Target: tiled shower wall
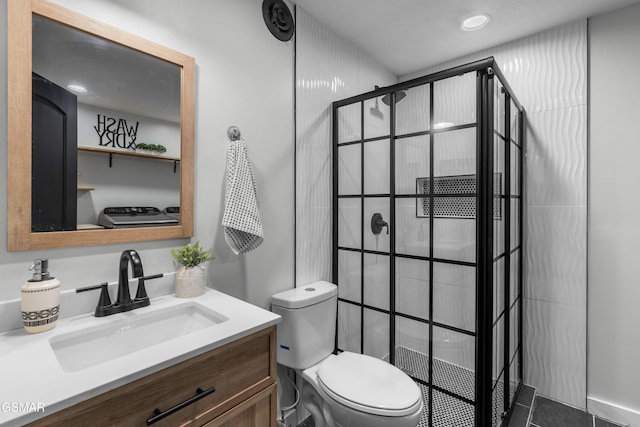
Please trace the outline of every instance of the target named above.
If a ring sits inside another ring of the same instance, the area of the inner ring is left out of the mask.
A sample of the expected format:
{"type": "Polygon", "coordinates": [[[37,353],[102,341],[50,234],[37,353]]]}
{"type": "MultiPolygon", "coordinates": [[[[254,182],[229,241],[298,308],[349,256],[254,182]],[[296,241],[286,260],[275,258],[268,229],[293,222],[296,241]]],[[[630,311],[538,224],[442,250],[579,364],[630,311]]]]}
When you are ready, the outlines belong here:
{"type": "MultiPolygon", "coordinates": [[[[373,61],[357,48],[325,27],[297,5],[296,10],[296,203],[296,287],[318,280],[331,281],[332,228],[331,219],[332,185],[331,102],[373,90],[375,85],[385,86],[397,83],[397,77],[373,61]]],[[[378,118],[367,108],[373,119],[378,118]]],[[[387,107],[380,101],[379,108],[387,107]]]]}
{"type": "MultiPolygon", "coordinates": [[[[587,65],[587,30],[585,20],[513,42],[401,78],[405,80],[489,56],[495,57],[514,92],[527,111],[526,194],[525,232],[526,238],[524,324],[525,382],[536,387],[539,393],[584,409],[586,396],[586,245],[587,65]]],[[[394,77],[368,60],[361,52],[327,29],[298,7],[297,11],[296,108],[296,284],[301,285],[316,280],[331,280],[331,135],[330,102],[372,90],[374,85],[384,86],[395,83],[394,77]]],[[[409,97],[401,102],[408,104],[409,97]]]]}

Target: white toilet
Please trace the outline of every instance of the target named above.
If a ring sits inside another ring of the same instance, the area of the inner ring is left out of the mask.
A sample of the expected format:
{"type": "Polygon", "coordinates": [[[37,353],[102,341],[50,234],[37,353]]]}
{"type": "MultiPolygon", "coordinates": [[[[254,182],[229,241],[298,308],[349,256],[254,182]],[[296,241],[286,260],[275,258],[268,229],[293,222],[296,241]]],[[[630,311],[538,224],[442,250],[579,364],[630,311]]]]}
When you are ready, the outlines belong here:
{"type": "Polygon", "coordinates": [[[304,383],[301,400],[312,416],[316,427],[416,427],[420,421],[423,405],[420,389],[410,377],[394,366],[374,357],[348,352],[333,355],[337,311],[337,286],[327,282],[315,283],[272,295],[272,311],[282,316],[282,321],[278,326],[278,340],[277,359],[278,363],[296,370],[303,375],[304,383]]]}

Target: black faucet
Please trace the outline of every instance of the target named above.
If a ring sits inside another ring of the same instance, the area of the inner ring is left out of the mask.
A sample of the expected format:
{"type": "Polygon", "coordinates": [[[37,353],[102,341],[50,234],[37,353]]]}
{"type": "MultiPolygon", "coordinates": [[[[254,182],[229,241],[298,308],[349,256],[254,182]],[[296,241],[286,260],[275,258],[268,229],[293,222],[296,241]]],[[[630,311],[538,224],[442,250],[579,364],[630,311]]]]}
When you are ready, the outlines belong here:
{"type": "Polygon", "coordinates": [[[146,293],[142,263],[138,253],[134,250],[124,250],[121,255],[119,265],[119,277],[117,298],[114,306],[123,308],[115,312],[129,311],[137,308],[150,305],[149,299],[146,293]],[[128,266],[130,263],[132,267],[133,277],[138,279],[138,286],[135,299],[132,300],[130,296],[128,276],[128,266]]]}
{"type": "Polygon", "coordinates": [[[119,276],[117,297],[115,303],[111,303],[111,301],[108,290],[108,283],[76,289],[76,293],[92,290],[100,289],[101,291],[99,302],[95,312],[95,317],[102,317],[117,313],[123,312],[150,305],[150,301],[147,295],[145,287],[145,280],[163,277],[163,274],[158,274],[146,277],[144,277],[142,263],[138,253],[134,250],[125,250],[121,255],[119,265],[119,276]],[[133,277],[138,279],[138,285],[135,298],[131,300],[128,277],[129,263],[132,267],[133,277]]]}

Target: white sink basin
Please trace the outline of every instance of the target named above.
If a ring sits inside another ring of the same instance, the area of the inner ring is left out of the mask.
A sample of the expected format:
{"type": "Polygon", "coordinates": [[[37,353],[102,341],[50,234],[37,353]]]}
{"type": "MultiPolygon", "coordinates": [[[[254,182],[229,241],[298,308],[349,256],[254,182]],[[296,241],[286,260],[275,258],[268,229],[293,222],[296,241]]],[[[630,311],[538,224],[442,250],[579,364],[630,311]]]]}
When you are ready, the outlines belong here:
{"type": "Polygon", "coordinates": [[[195,302],[189,302],[161,310],[148,312],[132,311],[116,315],[118,318],[111,321],[107,318],[103,318],[106,323],[52,337],[49,342],[61,367],[68,372],[74,372],[141,350],[211,327],[229,320],[227,317],[195,302]]]}

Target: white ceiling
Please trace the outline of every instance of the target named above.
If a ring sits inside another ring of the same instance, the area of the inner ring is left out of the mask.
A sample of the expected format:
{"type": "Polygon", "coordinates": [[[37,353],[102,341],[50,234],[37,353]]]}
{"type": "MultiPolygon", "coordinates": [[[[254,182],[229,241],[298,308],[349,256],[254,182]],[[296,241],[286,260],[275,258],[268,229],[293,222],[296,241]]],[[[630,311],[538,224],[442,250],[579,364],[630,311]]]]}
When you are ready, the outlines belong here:
{"type": "Polygon", "coordinates": [[[403,76],[475,52],[540,32],[563,24],[594,16],[640,2],[640,0],[291,0],[332,30],[358,46],[398,76],[403,76]],[[460,30],[460,20],[480,12],[489,13],[492,17],[490,24],[478,31],[468,32],[460,30]]]}

